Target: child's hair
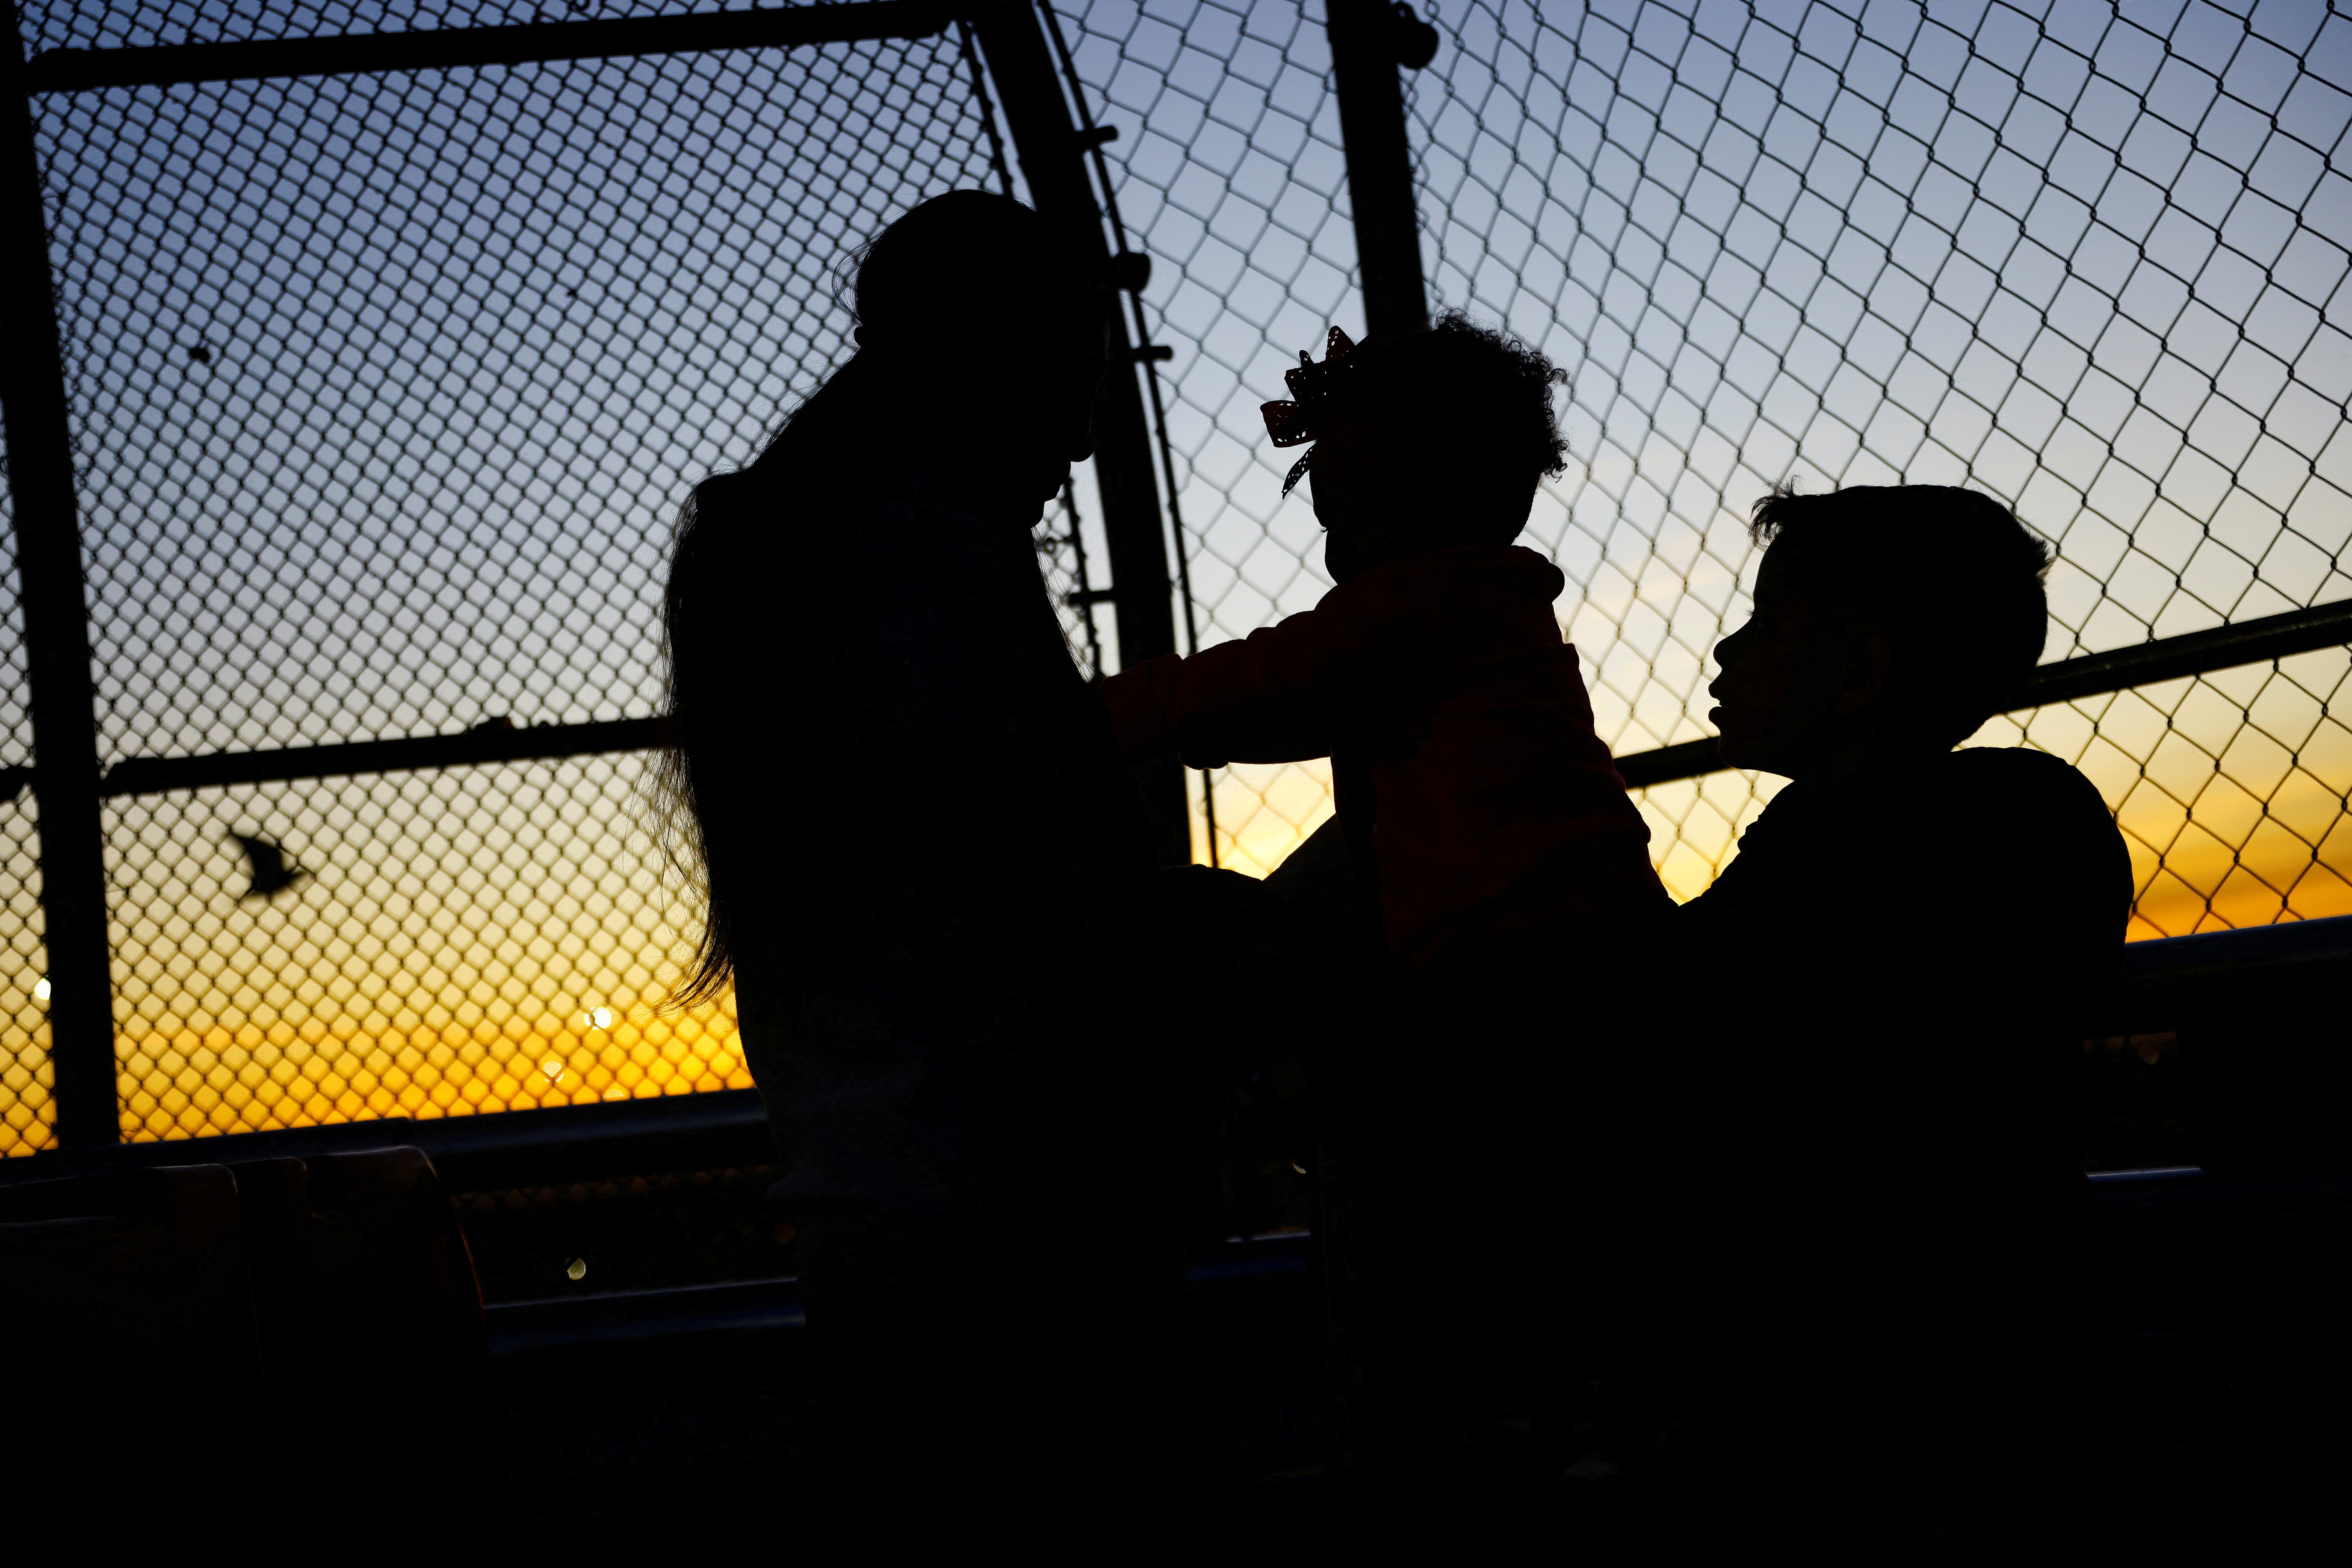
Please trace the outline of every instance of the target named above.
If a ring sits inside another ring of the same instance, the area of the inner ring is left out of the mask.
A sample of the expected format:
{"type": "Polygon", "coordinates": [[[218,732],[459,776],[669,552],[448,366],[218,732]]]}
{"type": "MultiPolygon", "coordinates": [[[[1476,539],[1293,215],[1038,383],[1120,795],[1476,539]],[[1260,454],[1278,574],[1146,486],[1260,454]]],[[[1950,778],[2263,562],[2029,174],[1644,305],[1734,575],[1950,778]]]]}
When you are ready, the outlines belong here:
{"type": "Polygon", "coordinates": [[[1818,495],[1801,495],[1783,485],[1754,503],[1750,535],[1845,611],[1887,637],[1895,657],[1889,694],[1919,738],[1945,746],[1956,744],[1989,718],[2007,708],[2037,663],[2048,635],[2045,578],[2054,553],[2005,506],[1987,495],[1954,486],[1853,486],[1818,495]]]}
{"type": "Polygon", "coordinates": [[[1432,452],[1432,471],[1457,489],[1465,475],[1484,476],[1531,497],[1538,479],[1563,472],[1567,448],[1552,406],[1552,387],[1568,383],[1568,376],[1538,350],[1499,330],[1478,325],[1459,310],[1442,313],[1427,331],[1371,337],[1349,354],[1334,399],[1334,412],[1396,425],[1432,452]]]}
{"type": "MultiPolygon", "coordinates": [[[[738,888],[728,868],[750,861],[773,812],[774,781],[759,776],[764,736],[757,722],[775,672],[751,666],[732,633],[768,622],[782,584],[822,581],[824,555],[879,471],[922,458],[921,419],[939,389],[909,381],[909,356],[942,379],[1017,354],[1048,356],[1067,335],[1099,329],[1108,298],[1075,247],[1039,214],[1004,195],[959,190],[916,205],[856,252],[853,305],[861,349],[789,416],[749,468],[710,476],[696,487],[678,515],[664,604],[669,734],[655,785],[655,826],[672,872],[705,894],[708,912],[690,973],[674,997],[686,1004],[713,1000],[730,980],[751,893],[775,898],[776,889],[738,888]]],[[[802,621],[823,616],[821,605],[799,611],[802,621]]]]}

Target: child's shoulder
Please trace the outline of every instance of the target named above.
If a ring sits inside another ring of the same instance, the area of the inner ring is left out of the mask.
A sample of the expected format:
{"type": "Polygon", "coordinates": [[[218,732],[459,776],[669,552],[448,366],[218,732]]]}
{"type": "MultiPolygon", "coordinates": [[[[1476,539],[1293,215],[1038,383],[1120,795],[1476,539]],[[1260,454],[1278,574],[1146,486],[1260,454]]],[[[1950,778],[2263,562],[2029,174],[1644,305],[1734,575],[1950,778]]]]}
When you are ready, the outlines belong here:
{"type": "Polygon", "coordinates": [[[2072,863],[2100,881],[2130,880],[2128,855],[2112,813],[2095,784],[2076,767],[2050,753],[2025,748],[1984,747],[1955,751],[1941,760],[1940,801],[1920,803],[1929,819],[1945,823],[1974,847],[1962,848],[1960,858],[1986,866],[2010,858],[2050,867],[2072,863]]]}
{"type": "Polygon", "coordinates": [[[1332,591],[1327,599],[1421,599],[1474,591],[1535,599],[1549,605],[1565,590],[1567,580],[1560,569],[1538,552],[1518,545],[1475,544],[1453,546],[1406,555],[1367,571],[1332,591]]]}
{"type": "Polygon", "coordinates": [[[2000,800],[2106,813],[2095,786],[2076,767],[2048,752],[2024,747],[1973,747],[1953,751],[1941,759],[1941,770],[1948,786],[1989,801],[2000,800]]]}

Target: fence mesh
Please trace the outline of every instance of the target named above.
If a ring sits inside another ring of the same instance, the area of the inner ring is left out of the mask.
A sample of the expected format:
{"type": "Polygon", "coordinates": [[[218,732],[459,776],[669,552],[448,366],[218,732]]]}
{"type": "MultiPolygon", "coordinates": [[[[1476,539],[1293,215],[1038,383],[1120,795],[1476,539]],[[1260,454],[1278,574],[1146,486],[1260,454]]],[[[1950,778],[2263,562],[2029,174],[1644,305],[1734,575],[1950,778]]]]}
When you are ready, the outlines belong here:
{"type": "MultiPolygon", "coordinates": [[[[1754,563],[1745,507],[1773,484],[1962,483],[1996,494],[2057,545],[2050,659],[2352,596],[2341,553],[2352,523],[2352,442],[2338,434],[2352,371],[2343,286],[2352,230],[2343,140],[2352,101],[2352,22],[2338,6],[2180,5],[1492,3],[1430,5],[1443,42],[1430,68],[1405,77],[1433,300],[1505,324],[1569,368],[1570,472],[1540,495],[1528,533],[1570,575],[1562,619],[1584,658],[1603,735],[1621,754],[1702,737],[1711,644],[1744,618],[1754,563]]],[[[1150,298],[1181,352],[1171,368],[1196,593],[1220,637],[1310,603],[1326,584],[1305,498],[1283,504],[1254,407],[1328,320],[1361,327],[1320,6],[1095,3],[1071,6],[1082,73],[1119,130],[1120,202],[1163,268],[1150,298]]],[[[2118,812],[2138,873],[2136,937],[2352,911],[2352,736],[2342,718],[2347,660],[2335,650],[2005,717],[1972,742],[2039,745],[2083,766],[2118,812]]],[[[1662,873],[1682,898],[1711,882],[1776,781],[1729,772],[1643,791],[1662,873]]],[[[1313,768],[1235,770],[1215,785],[1230,864],[1268,866],[1328,811],[1324,774],[1313,768]]]]}
{"type": "MultiPolygon", "coordinates": [[[[103,761],[432,734],[483,723],[576,723],[653,713],[659,699],[657,607],[669,516],[694,477],[749,458],[776,418],[848,352],[832,271],[844,252],[924,196],[992,181],[994,149],[956,35],[933,40],[69,94],[37,99],[85,520],[103,761]]],[[[664,894],[643,827],[641,753],[120,797],[107,814],[124,1130],[141,1138],[389,1113],[429,1115],[748,1085],[726,1007],[657,1016],[691,911],[664,894]],[[235,835],[265,842],[308,873],[278,892],[235,835]]],[[[201,38],[533,19],[530,9],[412,15],[367,9],[226,17],[76,10],[37,17],[37,44],[177,42],[183,21],[201,38]]]]}
{"type": "MultiPolygon", "coordinates": [[[[53,1142],[52,1080],[45,1006],[48,994],[47,965],[42,941],[37,809],[26,773],[32,759],[25,656],[18,597],[12,494],[0,483],[0,1158],[42,1149],[53,1142]]],[[[5,460],[0,460],[0,482],[5,479],[5,460]]]]}
{"type": "MultiPolygon", "coordinates": [[[[1570,472],[1541,493],[1528,535],[1570,574],[1562,619],[1584,657],[1604,735],[1622,754],[1701,736],[1709,647],[1747,609],[1746,504],[1774,482],[1960,481],[1996,493],[2056,542],[2052,658],[2347,597],[2352,340],[2344,326],[2352,23],[2339,6],[1700,4],[1444,2],[1437,58],[1405,81],[1433,300],[1504,322],[1570,368],[1570,472]]],[[[1008,181],[955,30],[919,42],[52,95],[36,100],[85,515],[104,762],[641,715],[657,703],[656,602],[667,517],[693,476],[748,458],[774,419],[847,352],[831,268],[844,251],[926,195],[1008,181]]],[[[746,1083],[725,1010],[656,1018],[682,934],[639,827],[642,757],[621,755],[119,797],[107,813],[125,1131],[148,1137],[382,1113],[500,1109],[746,1083]],[[305,875],[267,898],[239,835],[279,849],[305,875]]],[[[1160,374],[1202,640],[1235,636],[1313,603],[1328,586],[1307,499],[1284,500],[1255,409],[1328,323],[1361,331],[1345,170],[1320,5],[1072,0],[1058,6],[1133,244],[1155,259],[1147,324],[1177,355],[1160,374]]],[[[2136,936],[2352,910],[2347,658],[2335,649],[2008,716],[1977,741],[2042,746],[2084,767],[2119,813],[2140,873],[2136,936]]],[[[32,6],[28,46],[96,47],[653,14],[695,5],[426,5],[32,6]]],[[[32,799],[0,804],[12,972],[0,987],[0,1147],[31,1148],[48,1136],[32,799]]],[[[1772,783],[1725,772],[1642,792],[1668,885],[1687,898],[1719,871],[1772,783]]],[[[1328,770],[1308,763],[1214,773],[1216,857],[1262,872],[1329,814],[1328,770]]],[[[1118,667],[1085,476],[1038,542],[1082,665],[1118,667]]],[[[14,764],[25,760],[21,659],[0,663],[14,764]]]]}

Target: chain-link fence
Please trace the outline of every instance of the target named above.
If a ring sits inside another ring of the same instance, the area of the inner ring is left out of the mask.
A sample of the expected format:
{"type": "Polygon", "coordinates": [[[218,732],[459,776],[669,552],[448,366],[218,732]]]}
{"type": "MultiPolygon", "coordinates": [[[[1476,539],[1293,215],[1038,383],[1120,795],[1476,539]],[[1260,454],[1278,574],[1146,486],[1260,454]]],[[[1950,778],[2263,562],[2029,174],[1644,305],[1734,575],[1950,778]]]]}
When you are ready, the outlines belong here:
{"type": "MultiPolygon", "coordinates": [[[[33,98],[80,493],[97,679],[123,1131],[136,1137],[621,1098],[747,1083],[725,1013],[658,1014],[691,911],[662,889],[639,807],[646,721],[659,702],[656,605],[668,518],[693,477],[749,458],[774,420],[847,353],[835,268],[844,252],[923,196],[960,185],[1025,190],[989,103],[992,77],[960,26],[919,37],[46,91],[33,98]],[[466,731],[474,752],[372,752],[466,731]],[[310,761],[223,771],[213,761],[298,753],[310,761]]],[[[1999,495],[2057,543],[2053,660],[2345,599],[2352,344],[2343,327],[2352,18],[2315,6],[1730,4],[1444,4],[1435,59],[1404,79],[1432,300],[1503,321],[1570,369],[1570,472],[1541,493],[1529,534],[1571,577],[1562,612],[1620,756],[1698,739],[1710,646],[1746,613],[1745,505],[1774,482],[1963,481],[1999,495]]],[[[1326,588],[1307,498],[1286,500],[1255,409],[1331,322],[1361,332],[1355,233],[1322,5],[1072,0],[1042,12],[1068,42],[1078,113],[1118,133],[1102,151],[1128,241],[1156,262],[1139,324],[1165,419],[1183,615],[1212,642],[1311,605],[1326,588]]],[[[2120,812],[2141,873],[2137,935],[2352,910],[2352,733],[2330,710],[2348,675],[2340,646],[2043,707],[1992,724],[1979,741],[2041,745],[2082,764],[2120,812]]],[[[95,50],[689,16],[697,6],[618,0],[436,8],[375,0],[337,7],[32,6],[26,47],[95,50]]],[[[13,973],[0,981],[0,1139],[28,1149],[50,1135],[32,793],[5,807],[13,973]]],[[[1329,814],[1327,770],[1307,764],[1217,771],[1199,853],[1262,872],[1329,814]]],[[[1720,868],[1770,781],[1716,771],[1642,790],[1668,884],[1689,897],[1720,868]]],[[[1119,667],[1105,521],[1085,472],[1038,542],[1082,666],[1119,667]]],[[[1934,824],[1921,824],[1922,901],[1933,898],[1934,824]]],[[[855,764],[839,763],[841,818],[857,813],[855,764]]],[[[22,721],[21,665],[0,697],[22,721]]]]}
{"type": "MultiPolygon", "coordinates": [[[[848,353],[835,270],[845,253],[922,197],[995,180],[1003,161],[961,37],[54,93],[36,98],[82,507],[104,763],[635,719],[658,710],[658,599],[670,516],[694,478],[750,458],[777,417],[848,353]]],[[[749,1085],[725,1008],[661,1013],[691,910],[665,887],[643,826],[644,752],[115,793],[106,810],[123,1133],[140,1139],[391,1114],[434,1115],[749,1085]]],[[[173,43],[535,21],[529,5],[419,14],[389,4],[336,12],[71,6],[28,16],[32,48],[173,43]]],[[[841,812],[855,815],[856,779],[843,773],[841,812]]]]}
{"type": "MultiPolygon", "coordinates": [[[[1333,321],[1361,336],[1362,306],[1354,294],[1355,243],[1320,5],[1057,5],[1093,118],[1120,133],[1109,145],[1117,197],[1134,245],[1154,258],[1154,278],[1144,297],[1154,339],[1177,350],[1164,373],[1167,433],[1178,465],[1177,503],[1202,641],[1219,642],[1312,605],[1330,584],[1319,570],[1318,527],[1303,492],[1286,502],[1279,492],[1289,461],[1268,447],[1257,405],[1277,395],[1300,348],[1318,349],[1333,321]]],[[[1262,875],[1330,815],[1328,765],[1309,763],[1217,769],[1215,857],[1222,864],[1262,875]]],[[[1195,826],[1201,855],[1211,854],[1205,821],[1195,826]]]]}
{"type": "Polygon", "coordinates": [[[0,488],[0,1159],[41,1148],[53,1137],[54,1114],[46,1009],[48,990],[39,899],[37,811],[29,784],[31,752],[11,496],[0,488]]]}
{"type": "MultiPolygon", "coordinates": [[[[2352,93],[2352,19],[2322,5],[2263,5],[2248,17],[2207,5],[1496,4],[1431,5],[1443,41],[1433,64],[1406,79],[1433,301],[1503,322],[1570,369],[1570,472],[1540,495],[1528,533],[1570,576],[1561,616],[1584,658],[1603,735],[1622,755],[1702,737],[1711,644],[1744,618],[1753,564],[1743,513],[1772,483],[1962,482],[2000,496],[2054,542],[2053,660],[2347,598],[2352,450],[2337,434],[2352,373],[2342,290],[2352,224],[2341,145],[2352,93]]],[[[1328,321],[1363,325],[1321,6],[1072,3],[1079,68],[1114,127],[1126,216],[1162,267],[1149,300],[1179,353],[1171,369],[1194,584],[1213,639],[1311,604],[1326,585],[1306,498],[1284,501],[1255,409],[1328,321]]],[[[2336,648],[2044,708],[1990,724],[1977,742],[2036,744],[2082,765],[2117,809],[2138,869],[2137,936],[2352,911],[2352,737],[2341,717],[2347,660],[2336,648]]],[[[1775,781],[1719,772],[1642,791],[1663,873],[1680,897],[1705,889],[1775,781]]],[[[1231,770],[1215,785],[1228,864],[1269,867],[1328,811],[1326,774],[1315,767],[1231,770]]],[[[1933,900],[1934,825],[1921,824],[1921,905],[1933,900]]]]}

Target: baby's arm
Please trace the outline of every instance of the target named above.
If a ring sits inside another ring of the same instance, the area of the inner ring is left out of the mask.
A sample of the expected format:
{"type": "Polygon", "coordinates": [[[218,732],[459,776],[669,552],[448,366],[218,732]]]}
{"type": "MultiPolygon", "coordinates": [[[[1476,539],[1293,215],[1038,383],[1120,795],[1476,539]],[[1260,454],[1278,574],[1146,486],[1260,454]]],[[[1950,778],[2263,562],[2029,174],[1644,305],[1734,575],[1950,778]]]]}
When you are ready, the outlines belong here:
{"type": "Polygon", "coordinates": [[[1323,757],[1365,723],[1407,708],[1422,694],[1480,668],[1559,645],[1559,634],[1549,606],[1562,581],[1557,568],[1524,549],[1475,546],[1424,552],[1377,567],[1331,590],[1314,609],[1188,658],[1163,657],[1106,681],[1105,694],[1123,751],[1133,761],[1178,750],[1192,766],[1323,757]]]}
{"type": "Polygon", "coordinates": [[[1189,765],[1212,768],[1234,762],[1291,762],[1328,755],[1333,748],[1331,702],[1321,700],[1333,684],[1330,656],[1312,610],[1191,657],[1167,656],[1132,668],[1105,680],[1102,690],[1120,749],[1129,762],[1178,752],[1189,765]]]}

